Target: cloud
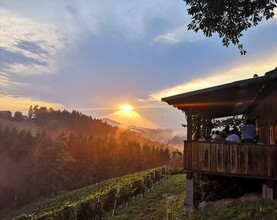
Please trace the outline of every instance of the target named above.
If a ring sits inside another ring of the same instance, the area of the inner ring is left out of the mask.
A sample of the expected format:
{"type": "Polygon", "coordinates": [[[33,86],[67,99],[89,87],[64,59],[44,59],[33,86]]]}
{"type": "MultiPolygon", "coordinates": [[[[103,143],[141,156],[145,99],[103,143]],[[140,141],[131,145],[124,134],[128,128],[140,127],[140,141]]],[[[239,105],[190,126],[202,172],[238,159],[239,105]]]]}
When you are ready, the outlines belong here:
{"type": "Polygon", "coordinates": [[[15,46],[23,50],[29,51],[30,52],[34,54],[43,55],[48,55],[48,51],[42,48],[39,44],[44,44],[45,42],[46,41],[41,41],[33,42],[25,40],[20,40],[22,41],[18,41],[15,46]]]}
{"type": "Polygon", "coordinates": [[[187,28],[182,26],[182,27],[176,29],[170,32],[167,32],[160,35],[154,38],[153,42],[155,43],[159,43],[176,44],[182,42],[193,42],[198,41],[202,39],[204,39],[204,37],[192,31],[188,31],[187,28]]]}
{"type": "Polygon", "coordinates": [[[3,89],[9,87],[9,89],[16,89],[14,88],[18,89],[20,87],[26,87],[31,85],[27,83],[24,83],[15,81],[11,81],[9,77],[9,74],[2,72],[0,72],[0,84],[1,86],[0,95],[3,94],[4,94],[8,91],[5,89],[3,89]]]}
{"type": "Polygon", "coordinates": [[[63,6],[65,11],[68,15],[67,19],[75,26],[78,26],[80,32],[86,31],[86,34],[96,35],[106,34],[106,30],[113,35],[117,35],[118,34],[129,40],[140,40],[152,36],[157,29],[164,29],[164,26],[175,26],[184,22],[186,13],[176,13],[176,16],[170,16],[176,12],[183,11],[185,4],[181,2],[162,0],[141,1],[111,0],[78,1],[65,2],[63,6]],[[184,17],[178,15],[184,15],[184,17]]]}
{"type": "Polygon", "coordinates": [[[46,65],[46,62],[41,61],[34,58],[33,57],[24,55],[24,53],[20,52],[16,52],[5,49],[0,47],[0,58],[1,56],[0,64],[2,68],[5,67],[10,68],[7,66],[20,64],[29,66],[32,65],[46,65]]]}
{"type": "Polygon", "coordinates": [[[29,108],[30,105],[39,105],[56,107],[61,105],[57,103],[39,100],[32,98],[33,94],[44,91],[44,84],[37,84],[35,79],[32,76],[44,74],[52,74],[59,70],[60,54],[65,51],[72,41],[72,39],[66,31],[61,31],[58,25],[52,25],[36,21],[9,10],[2,8],[0,8],[0,78],[1,89],[0,94],[0,109],[19,110],[23,111],[29,108]]]}
{"type": "MultiPolygon", "coordinates": [[[[113,34],[122,34],[126,38],[135,38],[137,39],[141,37],[145,30],[145,26],[147,25],[147,19],[145,16],[145,11],[143,10],[150,11],[149,3],[145,4],[136,4],[132,2],[121,0],[116,1],[110,0],[104,1],[100,0],[90,1],[77,1],[79,2],[73,0],[68,2],[59,4],[59,8],[61,9],[62,16],[60,17],[58,22],[61,23],[62,22],[67,31],[72,32],[78,36],[74,39],[83,40],[89,37],[96,37],[106,33],[106,31],[113,34]],[[62,17],[62,21],[60,21],[62,17]]],[[[147,15],[151,16],[151,12],[147,15]]]]}
{"type": "MultiPolygon", "coordinates": [[[[201,32],[197,33],[191,30],[187,30],[187,25],[189,24],[188,15],[181,24],[182,26],[165,32],[159,35],[154,38],[153,43],[173,44],[177,44],[183,42],[195,42],[206,38],[201,32]]],[[[274,16],[275,19],[277,19],[277,8],[275,8],[274,11],[275,15],[274,16]]]]}
{"type": "Polygon", "coordinates": [[[264,75],[264,73],[271,70],[275,68],[276,66],[277,55],[272,55],[274,56],[269,56],[267,60],[263,59],[257,60],[252,60],[248,62],[233,64],[233,67],[224,67],[214,72],[209,72],[206,76],[202,77],[198,76],[198,77],[191,81],[155,92],[149,95],[149,100],[156,100],[160,102],[161,98],[188,92],[206,88],[231,82],[244,79],[251,78],[254,74],[258,74],[260,76],[264,75]]]}
{"type": "Polygon", "coordinates": [[[35,105],[51,107],[55,109],[58,109],[63,108],[63,105],[62,105],[58,103],[47,102],[39,100],[35,100],[28,97],[15,96],[7,95],[1,95],[0,93],[0,100],[1,98],[0,106],[0,110],[20,111],[21,111],[24,113],[26,113],[31,105],[35,106],[35,105]]]}
{"type": "Polygon", "coordinates": [[[52,73],[56,71],[58,67],[57,59],[61,50],[65,48],[66,39],[68,38],[65,33],[59,30],[59,28],[55,26],[38,22],[20,15],[7,9],[1,8],[0,11],[1,21],[0,30],[1,34],[0,38],[1,70],[10,73],[14,74],[27,75],[47,73],[52,73]]]}
{"type": "Polygon", "coordinates": [[[154,42],[164,42],[174,44],[180,42],[180,38],[173,33],[166,33],[164,34],[159,36],[154,39],[154,42]]]}

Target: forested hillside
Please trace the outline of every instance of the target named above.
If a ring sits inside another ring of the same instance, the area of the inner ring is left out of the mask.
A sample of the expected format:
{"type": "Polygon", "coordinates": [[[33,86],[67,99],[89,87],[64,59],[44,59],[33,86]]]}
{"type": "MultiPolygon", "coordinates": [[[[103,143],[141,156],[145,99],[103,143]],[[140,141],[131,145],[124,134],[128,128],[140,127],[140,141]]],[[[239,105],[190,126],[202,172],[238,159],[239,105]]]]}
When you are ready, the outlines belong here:
{"type": "Polygon", "coordinates": [[[78,112],[57,111],[56,110],[44,108],[36,108],[31,117],[26,122],[36,124],[40,129],[36,132],[10,126],[5,123],[0,123],[0,158],[1,162],[0,171],[0,209],[4,209],[18,207],[42,197],[47,197],[56,195],[60,193],[92,184],[106,179],[123,175],[171,163],[178,164],[182,159],[182,155],[176,152],[172,152],[164,146],[157,143],[138,136],[134,133],[127,131],[121,132],[115,127],[113,127],[97,119],[93,119],[78,112]]]}

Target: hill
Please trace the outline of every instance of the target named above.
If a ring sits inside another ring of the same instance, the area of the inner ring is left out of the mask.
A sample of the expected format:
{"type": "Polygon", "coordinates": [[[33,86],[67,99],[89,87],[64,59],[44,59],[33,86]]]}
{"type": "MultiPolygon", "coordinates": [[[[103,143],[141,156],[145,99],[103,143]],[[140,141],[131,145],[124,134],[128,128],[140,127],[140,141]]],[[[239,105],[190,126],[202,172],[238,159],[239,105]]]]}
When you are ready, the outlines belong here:
{"type": "Polygon", "coordinates": [[[170,219],[186,219],[190,220],[207,219],[215,220],[228,219],[277,219],[277,201],[264,200],[257,202],[233,202],[226,205],[222,204],[216,207],[211,203],[208,203],[196,210],[188,210],[184,208],[185,194],[185,174],[170,175],[165,178],[161,174],[159,179],[154,180],[152,174],[160,168],[158,168],[110,180],[64,194],[54,198],[33,203],[27,206],[9,213],[5,212],[0,212],[0,219],[7,220],[17,216],[19,217],[14,219],[29,220],[28,215],[32,213],[35,218],[39,220],[46,219],[91,219],[95,216],[98,220],[102,214],[104,219],[133,220],[146,220],[151,219],[155,220],[170,219]],[[124,189],[126,185],[130,184],[137,189],[138,186],[135,182],[143,183],[142,179],[147,180],[148,176],[152,181],[144,181],[146,189],[143,195],[140,190],[136,191],[120,190],[118,194],[116,193],[118,188],[124,189]],[[133,196],[128,197],[126,192],[134,192],[133,196]],[[112,196],[103,196],[110,192],[116,192],[110,194],[112,196]],[[115,203],[117,197],[117,203],[115,211],[114,208],[115,203]],[[112,201],[107,204],[107,199],[112,201]],[[89,204],[85,201],[91,201],[89,204]],[[94,205],[99,203],[100,206],[94,205]],[[103,208],[106,203],[105,210],[103,208]]]}
{"type": "Polygon", "coordinates": [[[184,129],[159,129],[161,128],[155,129],[146,128],[134,126],[128,126],[128,129],[135,132],[148,139],[150,139],[154,141],[158,141],[159,142],[167,145],[178,150],[183,151],[183,142],[185,138],[185,133],[184,129]]]}
{"type": "MultiPolygon", "coordinates": [[[[202,204],[202,206],[195,210],[185,208],[185,174],[178,174],[176,175],[172,175],[168,177],[163,181],[152,191],[148,194],[146,194],[144,200],[133,200],[127,210],[123,207],[118,211],[116,216],[112,219],[125,220],[132,219],[146,220],[150,219],[157,220],[173,220],[177,219],[195,220],[203,219],[212,220],[218,220],[227,219],[231,220],[246,219],[264,219],[277,220],[277,200],[271,200],[251,201],[247,200],[243,201],[244,196],[239,199],[235,199],[230,203],[223,203],[219,206],[213,205],[218,202],[202,204]]],[[[105,219],[111,219],[109,214],[105,219]]]]}
{"type": "Polygon", "coordinates": [[[126,126],[116,121],[106,118],[100,119],[92,118],[89,116],[84,115],[80,112],[76,111],[69,112],[65,110],[61,111],[59,110],[47,109],[46,107],[36,108],[33,114],[33,118],[20,121],[2,118],[0,116],[0,123],[5,126],[12,128],[16,126],[18,130],[28,130],[34,135],[38,132],[47,132],[51,137],[56,138],[61,133],[68,134],[71,132],[82,132],[92,134],[98,137],[115,137],[122,140],[123,139],[127,141],[132,140],[138,141],[141,145],[148,144],[160,147],[167,147],[173,150],[183,151],[183,141],[185,138],[185,133],[184,129],[153,129],[135,126],[126,126]]]}
{"type": "MultiPolygon", "coordinates": [[[[150,192],[146,193],[144,199],[139,198],[130,202],[128,209],[123,206],[118,210],[116,216],[112,219],[121,220],[130,220],[128,219],[137,220],[146,220],[153,219],[151,220],[174,219],[184,219],[184,212],[185,190],[185,174],[178,174],[169,176],[162,181],[157,185],[150,192]]],[[[105,215],[105,219],[111,219],[111,211],[105,215]]]]}
{"type": "Polygon", "coordinates": [[[93,184],[100,181],[168,164],[173,164],[177,165],[182,159],[181,153],[171,151],[164,145],[158,142],[155,142],[143,137],[135,132],[120,129],[109,125],[101,120],[92,118],[75,111],[71,112],[42,108],[37,108],[32,119],[17,121],[13,119],[0,121],[0,158],[1,162],[0,171],[0,209],[16,208],[40,198],[58,195],[58,194],[93,184]]]}
{"type": "Polygon", "coordinates": [[[161,167],[132,174],[118,178],[111,179],[61,195],[53,198],[41,200],[35,203],[30,204],[20,209],[12,211],[0,213],[0,218],[3,220],[14,218],[15,219],[25,219],[27,220],[30,215],[35,216],[36,219],[66,219],[70,218],[85,219],[91,219],[96,216],[100,217],[113,208],[129,202],[132,196],[140,196],[144,195],[146,191],[152,188],[169,174],[169,167],[161,167]]]}
{"type": "Polygon", "coordinates": [[[105,122],[110,125],[113,126],[121,126],[122,124],[116,121],[112,120],[108,118],[104,118],[100,119],[104,122],[105,122]]]}
{"type": "Polygon", "coordinates": [[[183,141],[185,140],[186,136],[185,132],[183,128],[177,129],[162,129],[160,128],[154,129],[142,127],[132,125],[128,126],[122,124],[116,121],[112,120],[108,118],[104,118],[101,120],[112,126],[115,126],[123,130],[128,130],[137,134],[144,138],[149,139],[155,142],[158,142],[164,144],[173,149],[178,149],[179,151],[183,151],[183,141]]]}
{"type": "Polygon", "coordinates": [[[44,130],[39,126],[35,123],[35,122],[31,120],[15,121],[11,119],[3,118],[0,117],[0,123],[3,127],[7,127],[11,128],[15,127],[19,130],[27,130],[31,132],[32,134],[36,134],[37,132],[41,132],[44,130]]]}

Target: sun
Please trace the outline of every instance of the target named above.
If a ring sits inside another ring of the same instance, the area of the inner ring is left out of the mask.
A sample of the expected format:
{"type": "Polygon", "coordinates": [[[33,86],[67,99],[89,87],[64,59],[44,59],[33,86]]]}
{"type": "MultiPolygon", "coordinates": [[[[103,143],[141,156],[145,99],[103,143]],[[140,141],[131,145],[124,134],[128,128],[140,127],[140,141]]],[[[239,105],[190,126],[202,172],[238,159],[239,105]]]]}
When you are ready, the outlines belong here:
{"type": "Polygon", "coordinates": [[[157,126],[139,113],[139,112],[136,111],[136,109],[141,109],[141,107],[135,107],[131,105],[128,103],[123,103],[120,105],[118,105],[117,110],[114,112],[105,116],[105,117],[102,118],[108,118],[115,121],[120,123],[123,126],[129,126],[133,125],[141,127],[152,128],[157,128],[157,126]]]}
{"type": "Polygon", "coordinates": [[[125,105],[120,105],[119,107],[120,111],[122,111],[126,113],[127,114],[133,111],[133,107],[128,104],[123,104],[125,105]]]}
{"type": "Polygon", "coordinates": [[[119,106],[119,110],[115,112],[115,114],[121,116],[121,117],[136,118],[140,116],[135,110],[134,112],[134,108],[131,105],[127,104],[123,104],[119,106]]]}

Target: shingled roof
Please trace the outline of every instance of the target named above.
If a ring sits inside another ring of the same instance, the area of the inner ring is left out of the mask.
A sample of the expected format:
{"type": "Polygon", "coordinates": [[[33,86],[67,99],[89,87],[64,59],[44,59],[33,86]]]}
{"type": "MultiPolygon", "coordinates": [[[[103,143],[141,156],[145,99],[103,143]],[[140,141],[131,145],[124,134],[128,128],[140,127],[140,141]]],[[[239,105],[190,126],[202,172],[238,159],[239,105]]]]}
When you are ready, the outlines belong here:
{"type": "Polygon", "coordinates": [[[185,93],[163,98],[162,97],[162,101],[166,102],[171,105],[183,111],[192,110],[192,114],[196,114],[200,113],[210,118],[215,118],[245,114],[252,108],[256,105],[259,99],[268,92],[273,89],[277,89],[277,68],[273,70],[268,72],[264,76],[251,78],[208,88],[185,93]]]}

